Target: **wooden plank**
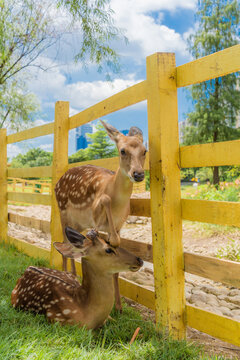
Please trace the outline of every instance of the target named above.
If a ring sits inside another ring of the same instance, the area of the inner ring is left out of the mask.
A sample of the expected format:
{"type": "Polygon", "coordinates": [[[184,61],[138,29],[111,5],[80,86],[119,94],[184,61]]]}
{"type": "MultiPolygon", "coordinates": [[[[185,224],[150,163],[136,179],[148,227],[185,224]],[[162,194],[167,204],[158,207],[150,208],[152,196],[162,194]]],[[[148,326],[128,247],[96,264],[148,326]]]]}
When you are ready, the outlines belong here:
{"type": "Polygon", "coordinates": [[[168,53],[157,53],[147,58],[148,110],[148,127],[149,133],[150,179],[152,230],[153,254],[155,289],[155,300],[156,320],[158,329],[162,330],[162,327],[175,338],[180,339],[184,338],[186,330],[184,317],[185,309],[184,284],[184,272],[182,238],[182,226],[180,194],[179,140],[178,127],[177,96],[175,55],[168,53]]]}
{"type": "Polygon", "coordinates": [[[51,205],[51,195],[48,195],[28,193],[8,192],[8,200],[17,202],[21,202],[35,204],[47,205],[51,205]]]}
{"type": "Polygon", "coordinates": [[[136,216],[140,216],[151,217],[151,204],[150,199],[136,198],[131,198],[130,203],[130,214],[136,216]]]}
{"type": "MultiPolygon", "coordinates": [[[[89,164],[92,165],[101,167],[109,169],[113,171],[115,171],[118,169],[119,165],[119,157],[115,157],[111,158],[106,158],[94,160],[89,160],[81,162],[73,163],[69,163],[68,168],[71,168],[89,164]]],[[[146,170],[149,170],[149,155],[147,152],[146,157],[144,169],[146,170]]]]}
{"type": "Polygon", "coordinates": [[[217,282],[221,282],[228,285],[240,288],[240,263],[232,261],[222,259],[218,259],[213,257],[199,255],[186,252],[184,254],[185,271],[189,273],[213,280],[217,282]]]}
{"type": "Polygon", "coordinates": [[[75,115],[70,117],[69,129],[72,129],[94,120],[99,119],[99,118],[114,112],[121,109],[145,100],[146,100],[147,96],[147,92],[146,81],[143,81],[122,91],[102,101],[75,115]]]}
{"type": "Polygon", "coordinates": [[[50,221],[43,220],[25,216],[9,212],[8,215],[8,221],[11,222],[30,228],[34,228],[41,231],[45,233],[50,233],[50,221]]]}
{"type": "Polygon", "coordinates": [[[54,137],[53,163],[52,168],[52,177],[51,214],[51,256],[50,261],[51,265],[56,266],[57,263],[61,262],[62,257],[53,246],[53,242],[58,241],[63,241],[63,236],[61,223],[59,210],[55,195],[54,189],[58,181],[63,174],[67,171],[68,167],[68,146],[69,124],[69,102],[58,101],[55,105],[54,137]]]}
{"type": "Polygon", "coordinates": [[[113,171],[116,171],[119,166],[119,159],[118,157],[114,157],[112,158],[106,158],[94,160],[90,160],[76,163],[70,163],[68,164],[68,168],[78,167],[79,166],[88,165],[88,164],[101,167],[106,168],[113,171]]]}
{"type": "Polygon", "coordinates": [[[147,289],[142,286],[131,281],[125,279],[119,278],[119,283],[120,291],[121,295],[122,295],[136,302],[149,308],[154,310],[155,295],[154,291],[147,289]]]}
{"type": "Polygon", "coordinates": [[[236,165],[240,165],[240,155],[239,157],[240,149],[240,140],[236,140],[234,141],[229,141],[214,143],[194,145],[188,146],[184,146],[180,148],[180,164],[181,168],[197,167],[214,166],[236,165]]]}
{"type": "Polygon", "coordinates": [[[9,144],[19,142],[25,140],[34,138],[46,135],[52,134],[53,132],[53,123],[54,122],[39,126],[29,129],[21,131],[17,133],[13,134],[7,136],[7,144],[9,144]]]}
{"type": "Polygon", "coordinates": [[[207,56],[198,59],[177,67],[177,87],[181,87],[201,82],[232,73],[240,70],[240,45],[236,45],[231,47],[207,56]]]}
{"type": "Polygon", "coordinates": [[[8,173],[8,177],[24,178],[37,177],[41,178],[46,177],[51,177],[52,175],[52,166],[40,166],[38,167],[17,168],[8,168],[7,175],[8,173]]]}
{"type": "Polygon", "coordinates": [[[186,308],[187,321],[187,325],[202,332],[206,333],[212,336],[235,345],[240,346],[240,322],[232,320],[232,319],[224,316],[220,316],[216,314],[197,308],[193,306],[187,305],[186,308]]]}
{"type": "MultiPolygon", "coordinates": [[[[141,259],[145,261],[152,262],[153,261],[152,246],[151,244],[146,244],[146,243],[121,237],[121,247],[122,247],[129,251],[133,253],[137,256],[143,258],[141,259]]],[[[100,232],[101,238],[106,239],[104,240],[108,239],[108,235],[106,233],[100,232]]]]}
{"type": "Polygon", "coordinates": [[[7,241],[8,218],[8,214],[7,191],[7,136],[6,129],[0,129],[0,148],[1,152],[0,161],[0,241],[8,242],[7,241]]]}
{"type": "Polygon", "coordinates": [[[181,199],[182,213],[182,218],[186,220],[196,221],[217,224],[223,225],[236,226],[240,227],[240,203],[236,202],[214,201],[205,200],[181,199]]]}
{"type": "Polygon", "coordinates": [[[10,236],[8,236],[8,240],[10,244],[12,244],[20,251],[24,253],[29,256],[36,258],[42,258],[49,261],[50,259],[50,250],[42,248],[30,243],[23,240],[18,239],[10,236]]]}

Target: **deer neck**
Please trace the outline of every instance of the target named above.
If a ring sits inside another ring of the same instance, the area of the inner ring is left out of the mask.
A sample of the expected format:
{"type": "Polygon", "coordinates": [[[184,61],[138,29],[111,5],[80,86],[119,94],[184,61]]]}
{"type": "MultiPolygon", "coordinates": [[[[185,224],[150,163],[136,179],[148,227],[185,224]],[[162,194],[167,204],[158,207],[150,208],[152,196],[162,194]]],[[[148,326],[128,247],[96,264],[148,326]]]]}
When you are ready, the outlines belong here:
{"type": "Polygon", "coordinates": [[[88,323],[95,322],[100,325],[102,324],[109,314],[113,306],[114,300],[114,295],[113,276],[110,274],[103,273],[95,266],[85,259],[83,257],[82,262],[82,268],[83,276],[82,285],[80,290],[81,294],[79,294],[82,299],[84,293],[84,302],[83,306],[88,319],[88,323]]]}
{"type": "Polygon", "coordinates": [[[116,197],[123,200],[124,201],[127,199],[125,198],[130,198],[132,191],[133,187],[133,183],[131,182],[129,178],[123,171],[123,170],[119,167],[114,177],[114,193],[113,198],[116,197]]]}

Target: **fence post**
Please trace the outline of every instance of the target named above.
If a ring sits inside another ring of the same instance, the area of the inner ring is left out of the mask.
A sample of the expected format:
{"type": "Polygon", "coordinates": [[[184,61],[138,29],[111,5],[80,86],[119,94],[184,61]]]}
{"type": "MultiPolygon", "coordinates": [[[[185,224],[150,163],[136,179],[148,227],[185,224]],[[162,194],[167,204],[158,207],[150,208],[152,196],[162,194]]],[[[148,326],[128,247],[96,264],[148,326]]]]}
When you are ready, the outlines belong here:
{"type": "Polygon", "coordinates": [[[7,134],[6,129],[0,129],[0,149],[1,153],[0,160],[0,241],[2,241],[7,242],[8,220],[8,210],[7,189],[7,134]]]}
{"type": "Polygon", "coordinates": [[[178,129],[177,96],[175,54],[169,53],[157,53],[147,58],[148,114],[149,147],[150,173],[151,209],[154,273],[155,287],[155,300],[156,322],[159,329],[171,334],[174,338],[181,339],[185,337],[185,323],[184,270],[182,240],[182,221],[181,217],[180,188],[179,146],[178,129]]]}
{"type": "Polygon", "coordinates": [[[53,246],[53,242],[57,241],[59,242],[63,241],[62,229],[61,224],[59,211],[55,195],[54,189],[57,182],[62,175],[67,171],[68,167],[68,143],[69,121],[69,102],[58,101],[55,105],[54,137],[53,161],[52,168],[52,176],[51,211],[51,252],[50,261],[51,265],[56,266],[61,266],[61,256],[57,252],[53,246]]]}

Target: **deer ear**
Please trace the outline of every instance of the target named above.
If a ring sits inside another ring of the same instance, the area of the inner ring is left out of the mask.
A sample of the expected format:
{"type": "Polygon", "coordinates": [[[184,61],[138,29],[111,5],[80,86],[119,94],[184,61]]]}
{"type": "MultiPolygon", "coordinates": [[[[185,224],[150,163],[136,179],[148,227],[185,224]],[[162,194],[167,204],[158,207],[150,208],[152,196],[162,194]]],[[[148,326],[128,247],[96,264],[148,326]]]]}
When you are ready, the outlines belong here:
{"type": "Polygon", "coordinates": [[[82,256],[82,255],[81,251],[77,251],[71,244],[56,242],[53,243],[53,244],[57,251],[64,256],[68,258],[76,258],[82,256]]]}
{"type": "Polygon", "coordinates": [[[112,140],[116,143],[119,141],[120,137],[124,136],[123,134],[119,132],[116,128],[111,125],[106,123],[101,120],[100,120],[106,131],[107,131],[108,135],[111,139],[112,140]]]}
{"type": "Polygon", "coordinates": [[[71,244],[57,242],[53,243],[54,247],[64,256],[70,258],[76,258],[80,257],[85,256],[88,250],[93,244],[91,240],[92,239],[88,239],[83,235],[79,233],[75,230],[69,227],[66,227],[65,230],[66,235],[70,243],[71,244]]]}
{"type": "Polygon", "coordinates": [[[65,229],[65,233],[69,241],[74,247],[78,248],[82,248],[84,244],[85,240],[87,240],[85,236],[75,230],[70,227],[66,227],[65,229]]]}
{"type": "Polygon", "coordinates": [[[142,143],[143,141],[143,132],[138,127],[132,126],[134,127],[131,127],[129,131],[128,136],[134,136],[138,138],[142,143]]]}

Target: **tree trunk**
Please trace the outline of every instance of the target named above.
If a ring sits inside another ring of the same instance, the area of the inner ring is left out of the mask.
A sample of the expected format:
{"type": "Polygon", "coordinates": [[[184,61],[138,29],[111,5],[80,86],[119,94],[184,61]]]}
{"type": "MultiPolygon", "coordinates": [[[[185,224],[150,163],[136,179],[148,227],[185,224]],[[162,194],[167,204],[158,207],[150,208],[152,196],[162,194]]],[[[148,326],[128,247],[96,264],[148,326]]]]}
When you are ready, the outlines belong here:
{"type": "Polygon", "coordinates": [[[213,168],[213,185],[219,185],[219,166],[218,168],[217,166],[213,168]]]}

